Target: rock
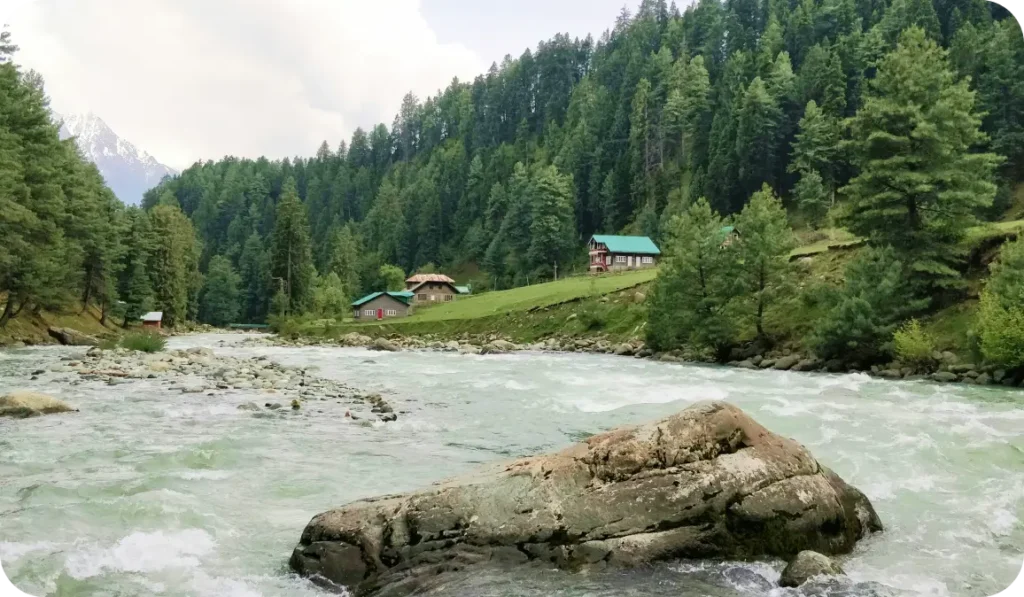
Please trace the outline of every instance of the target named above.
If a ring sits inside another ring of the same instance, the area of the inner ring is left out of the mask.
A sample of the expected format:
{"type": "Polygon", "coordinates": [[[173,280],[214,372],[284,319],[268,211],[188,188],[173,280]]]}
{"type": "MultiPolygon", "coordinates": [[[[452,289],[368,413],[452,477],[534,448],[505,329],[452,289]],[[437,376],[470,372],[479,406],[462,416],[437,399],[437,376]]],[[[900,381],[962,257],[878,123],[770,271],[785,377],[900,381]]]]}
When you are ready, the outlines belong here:
{"type": "Polygon", "coordinates": [[[278,410],[282,408],[282,405],[279,403],[266,403],[264,407],[270,410],[278,410]]]}
{"type": "Polygon", "coordinates": [[[86,352],[86,356],[92,358],[98,358],[102,356],[104,351],[98,347],[92,347],[86,352]]]}
{"type": "Polygon", "coordinates": [[[949,351],[945,351],[940,354],[940,358],[943,363],[950,364],[956,364],[958,361],[958,357],[953,353],[949,351]]]}
{"type": "Polygon", "coordinates": [[[252,402],[247,402],[242,404],[237,407],[238,410],[247,411],[260,411],[260,407],[256,404],[252,402]]]}
{"type": "Polygon", "coordinates": [[[516,563],[529,560],[574,570],[590,565],[635,566],[659,560],[682,558],[743,558],[788,555],[808,548],[830,554],[847,552],[868,532],[882,529],[868,498],[815,460],[803,446],[768,431],[736,407],[720,402],[700,403],[663,420],[641,426],[625,427],[592,437],[558,453],[495,464],[417,492],[358,501],[314,517],[306,527],[289,563],[296,572],[348,587],[356,595],[367,595],[388,586],[388,595],[410,594],[441,573],[481,561],[516,563]]]}
{"type": "Polygon", "coordinates": [[[98,344],[98,340],[94,337],[69,328],[57,327],[49,327],[48,334],[63,345],[70,346],[94,346],[98,344]]]}
{"type": "Polygon", "coordinates": [[[397,415],[393,413],[389,413],[381,415],[380,420],[383,422],[392,422],[397,420],[397,415]]]}
{"type": "Polygon", "coordinates": [[[773,359],[763,359],[758,365],[759,368],[764,369],[769,369],[775,366],[776,361],[773,359]]]}
{"type": "Polygon", "coordinates": [[[878,373],[879,376],[886,379],[893,379],[891,380],[901,379],[905,376],[903,374],[900,370],[894,369],[887,369],[879,372],[878,373]]]}
{"type": "Polygon", "coordinates": [[[993,372],[992,377],[993,382],[998,384],[1003,382],[1006,377],[1006,371],[1002,369],[998,369],[993,372]]]}
{"type": "Polygon", "coordinates": [[[456,341],[450,341],[444,344],[444,350],[452,352],[458,351],[460,347],[459,343],[456,341]]]}
{"type": "Polygon", "coordinates": [[[950,372],[958,374],[965,374],[973,370],[974,366],[970,364],[953,364],[948,367],[948,369],[950,372]]]}
{"type": "Polygon", "coordinates": [[[41,393],[22,390],[16,390],[0,397],[0,417],[24,418],[43,415],[78,411],[63,401],[41,393]]]}
{"type": "Polygon", "coordinates": [[[958,381],[958,377],[956,374],[949,371],[941,371],[933,374],[929,377],[934,381],[946,383],[958,381]]]}
{"type": "Polygon", "coordinates": [[[979,375],[977,371],[973,369],[970,369],[964,372],[963,373],[963,377],[972,379],[976,379],[979,375]]]}
{"type": "Polygon", "coordinates": [[[633,347],[628,344],[624,343],[616,346],[613,352],[614,355],[623,356],[631,356],[634,352],[633,347]]]}
{"type": "Polygon", "coordinates": [[[820,361],[812,358],[800,360],[796,365],[793,366],[792,370],[801,372],[812,371],[818,369],[821,365],[820,361]]]}
{"type": "Polygon", "coordinates": [[[384,338],[375,338],[368,348],[372,350],[394,352],[398,351],[399,347],[390,341],[384,338]]]}
{"type": "Polygon", "coordinates": [[[498,339],[489,342],[481,348],[481,354],[498,354],[510,352],[517,350],[519,348],[514,344],[505,340],[498,339]]]}
{"type": "Polygon", "coordinates": [[[783,370],[783,371],[792,369],[802,359],[797,355],[791,355],[789,356],[785,356],[779,359],[775,362],[774,367],[777,370],[783,370]]]}
{"type": "Polygon", "coordinates": [[[989,385],[992,381],[993,378],[987,373],[980,373],[975,379],[975,383],[979,385],[989,385]]]}
{"type": "Polygon", "coordinates": [[[753,365],[758,366],[760,365],[764,358],[760,355],[754,355],[749,359],[753,365]]]}
{"type": "Polygon", "coordinates": [[[747,369],[757,369],[757,367],[751,360],[747,359],[736,363],[736,367],[747,369]]]}
{"type": "Polygon", "coordinates": [[[292,410],[297,410],[301,409],[301,404],[298,399],[293,399],[291,402],[291,406],[292,410]]]}
{"type": "Polygon", "coordinates": [[[468,345],[460,345],[459,352],[461,354],[473,354],[478,355],[482,352],[480,348],[476,346],[466,344],[468,345]]]}
{"type": "Polygon", "coordinates": [[[826,556],[814,551],[802,551],[791,560],[782,573],[779,584],[783,587],[797,587],[803,584],[813,577],[822,575],[829,576],[836,576],[845,574],[841,567],[826,556]]]}

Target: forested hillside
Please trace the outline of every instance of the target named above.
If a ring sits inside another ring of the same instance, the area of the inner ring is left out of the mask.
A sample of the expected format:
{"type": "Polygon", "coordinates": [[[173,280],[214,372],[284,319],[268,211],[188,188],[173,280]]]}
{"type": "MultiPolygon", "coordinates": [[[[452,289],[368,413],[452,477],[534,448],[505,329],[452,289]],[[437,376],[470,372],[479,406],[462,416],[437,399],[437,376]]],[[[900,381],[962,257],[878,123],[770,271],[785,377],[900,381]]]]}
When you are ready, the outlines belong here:
{"type": "MultiPolygon", "coordinates": [[[[252,299],[279,290],[258,266],[272,249],[275,215],[290,180],[309,222],[312,263],[321,274],[336,273],[347,296],[379,288],[379,266],[389,262],[409,272],[426,264],[452,269],[471,263],[483,270],[475,285],[505,287],[551,276],[556,263],[565,272],[583,260],[582,244],[591,233],[627,231],[660,237],[668,219],[702,196],[722,215],[740,212],[751,194],[767,182],[784,201],[795,221],[818,226],[844,198],[840,190],[858,171],[843,143],[849,136],[843,120],[857,114],[880,59],[895,48],[900,32],[914,24],[949,51],[956,80],[968,78],[987,139],[980,138],[970,151],[990,150],[1006,157],[995,179],[1001,192],[977,211],[983,216],[1001,212],[1020,169],[1024,137],[1024,41],[1017,23],[999,6],[978,0],[905,0],[701,1],[683,11],[656,0],[644,0],[632,16],[625,11],[599,41],[559,36],[500,64],[470,82],[453,81],[446,90],[422,100],[408,94],[392,125],[357,130],[350,140],[322,145],[314,157],[275,161],[230,158],[196,165],[147,195],[145,206],[176,202],[193,222],[203,242],[203,269],[218,254],[227,257],[252,299]]],[[[270,304],[248,301],[246,316],[260,320],[270,304]]],[[[289,293],[308,304],[312,289],[289,293]]]]}
{"type": "MultiPolygon", "coordinates": [[[[476,290],[510,287],[584,269],[586,237],[595,232],[648,234],[660,242],[667,258],[650,303],[654,345],[701,344],[721,350],[746,337],[769,338],[764,319],[792,282],[781,262],[793,243],[791,228],[843,227],[867,240],[872,252],[844,296],[808,298],[828,322],[857,319],[888,300],[885,321],[869,330],[873,348],[899,321],[958,299],[962,240],[969,226],[1005,213],[1024,168],[1024,36],[1004,8],[978,0],[702,0],[682,11],[659,0],[643,0],[634,15],[625,11],[598,41],[557,36],[467,82],[455,80],[432,98],[406,96],[392,124],[356,130],[348,141],[323,143],[314,157],[279,160],[230,158],[199,163],[147,193],[141,210],[123,208],[47,119],[40,77],[17,69],[5,49],[3,123],[8,209],[0,210],[0,222],[16,241],[0,246],[0,291],[9,295],[4,317],[77,299],[122,307],[127,319],[150,307],[164,310],[169,324],[197,318],[205,322],[264,321],[272,314],[338,316],[352,297],[396,283],[404,272],[434,268],[471,277],[476,290]],[[722,224],[738,224],[741,241],[729,251],[714,251],[722,224]],[[879,291],[881,274],[910,285],[872,299],[855,289],[879,291]]],[[[848,325],[816,336],[822,353],[849,353],[848,325]]]]}

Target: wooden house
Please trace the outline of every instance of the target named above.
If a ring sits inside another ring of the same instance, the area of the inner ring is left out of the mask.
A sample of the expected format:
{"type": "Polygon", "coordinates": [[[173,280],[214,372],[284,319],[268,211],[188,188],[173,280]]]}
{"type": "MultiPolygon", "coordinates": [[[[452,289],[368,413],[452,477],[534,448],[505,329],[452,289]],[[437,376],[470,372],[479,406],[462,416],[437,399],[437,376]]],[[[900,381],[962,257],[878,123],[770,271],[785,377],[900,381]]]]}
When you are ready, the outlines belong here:
{"type": "Polygon", "coordinates": [[[412,313],[413,292],[372,292],[371,293],[352,303],[354,318],[358,320],[380,320],[393,317],[406,317],[412,313]]]}
{"type": "Polygon", "coordinates": [[[149,328],[161,329],[163,313],[161,312],[150,312],[141,316],[140,318],[142,322],[142,327],[149,328]]]}
{"type": "Polygon", "coordinates": [[[462,294],[452,278],[442,274],[417,274],[406,279],[406,291],[412,293],[416,303],[450,302],[455,299],[458,295],[462,294]]]}
{"type": "Polygon", "coordinates": [[[642,236],[593,235],[588,244],[590,259],[590,268],[591,273],[625,270],[641,269],[656,266],[661,252],[655,244],[649,237],[642,236]]]}

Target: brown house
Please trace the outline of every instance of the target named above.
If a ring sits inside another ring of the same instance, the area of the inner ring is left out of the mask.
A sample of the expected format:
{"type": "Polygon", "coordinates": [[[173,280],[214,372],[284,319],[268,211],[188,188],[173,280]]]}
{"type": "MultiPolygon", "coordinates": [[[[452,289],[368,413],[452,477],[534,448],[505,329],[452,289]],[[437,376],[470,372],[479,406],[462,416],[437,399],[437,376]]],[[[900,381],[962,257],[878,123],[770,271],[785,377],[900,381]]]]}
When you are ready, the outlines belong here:
{"type": "Polygon", "coordinates": [[[412,293],[414,297],[414,302],[421,303],[450,302],[461,292],[455,285],[455,281],[450,277],[440,274],[417,274],[406,279],[406,291],[412,293]]]}
{"type": "Polygon", "coordinates": [[[661,253],[659,249],[649,237],[640,236],[593,235],[588,244],[590,259],[590,268],[591,273],[648,268],[656,266],[661,253]]]}
{"type": "Polygon", "coordinates": [[[352,303],[353,313],[354,318],[358,320],[380,320],[393,317],[406,317],[412,313],[412,305],[413,295],[409,292],[374,292],[352,303]]]}
{"type": "Polygon", "coordinates": [[[142,323],[142,327],[149,328],[161,329],[163,313],[161,312],[149,312],[140,317],[142,323]]]}

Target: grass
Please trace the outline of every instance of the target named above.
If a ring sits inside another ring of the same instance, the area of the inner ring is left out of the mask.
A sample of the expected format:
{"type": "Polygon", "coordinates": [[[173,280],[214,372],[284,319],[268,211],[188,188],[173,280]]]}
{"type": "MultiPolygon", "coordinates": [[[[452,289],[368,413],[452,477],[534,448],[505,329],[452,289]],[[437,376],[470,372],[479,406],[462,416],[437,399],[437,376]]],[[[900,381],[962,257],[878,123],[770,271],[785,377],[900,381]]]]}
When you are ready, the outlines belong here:
{"type": "Polygon", "coordinates": [[[140,331],[127,334],[121,341],[121,346],[126,349],[150,353],[158,352],[164,349],[166,345],[166,338],[158,332],[152,331],[140,331]]]}
{"type": "MultiPolygon", "coordinates": [[[[71,328],[86,334],[102,338],[114,333],[113,321],[109,322],[109,327],[104,327],[100,322],[100,311],[91,305],[84,313],[78,305],[70,305],[64,313],[54,313],[45,311],[37,315],[26,311],[9,321],[5,327],[0,329],[0,346],[13,342],[18,341],[34,344],[53,342],[47,331],[50,326],[71,328]]],[[[4,305],[5,297],[0,295],[0,306],[4,305]]]]}
{"type": "Polygon", "coordinates": [[[647,283],[656,278],[657,270],[651,269],[609,274],[598,276],[577,276],[556,281],[460,298],[452,302],[416,308],[412,316],[393,322],[397,323],[411,323],[481,318],[521,311],[544,308],[585,298],[607,294],[647,283]]]}
{"type": "Polygon", "coordinates": [[[965,245],[969,247],[973,247],[986,240],[993,239],[1016,234],[1024,230],[1024,219],[999,222],[992,222],[970,228],[964,240],[965,245]]]}

